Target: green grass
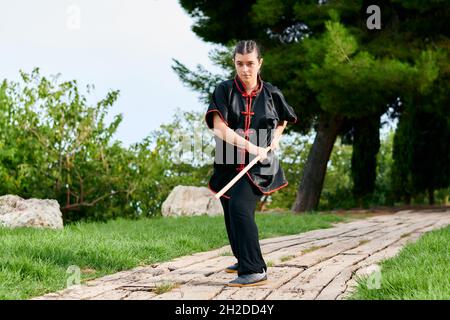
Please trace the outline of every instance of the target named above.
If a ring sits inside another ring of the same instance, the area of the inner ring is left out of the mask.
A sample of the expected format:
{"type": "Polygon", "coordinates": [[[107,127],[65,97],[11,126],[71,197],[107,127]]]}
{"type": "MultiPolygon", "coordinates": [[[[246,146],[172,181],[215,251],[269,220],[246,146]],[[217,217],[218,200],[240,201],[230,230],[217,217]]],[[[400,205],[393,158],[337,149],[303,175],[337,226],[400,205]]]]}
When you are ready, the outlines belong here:
{"type": "MultiPolygon", "coordinates": [[[[167,218],[161,217],[137,220],[120,219],[103,223],[81,223],[69,225],[62,230],[22,228],[12,229],[0,228],[0,299],[25,299],[66,288],[68,279],[73,273],[67,273],[69,266],[75,265],[81,269],[81,282],[101,276],[142,265],[171,260],[177,257],[221,247],[229,244],[225,228],[223,216],[210,217],[206,216],[167,218]]],[[[315,229],[331,227],[332,223],[346,221],[348,217],[329,214],[294,215],[290,214],[257,214],[256,218],[260,239],[303,232],[315,229]]]]}
{"type": "Polygon", "coordinates": [[[168,283],[164,283],[157,285],[154,292],[157,294],[162,294],[166,292],[170,291],[175,288],[178,287],[179,284],[178,283],[174,283],[166,282],[168,283]]]}
{"type": "Polygon", "coordinates": [[[358,286],[356,292],[348,299],[381,300],[392,300],[396,299],[409,300],[450,300],[450,226],[424,234],[417,242],[407,245],[401,250],[397,256],[383,261],[380,265],[381,269],[381,278],[379,289],[374,289],[372,283],[367,281],[367,277],[358,279],[358,286]]]}

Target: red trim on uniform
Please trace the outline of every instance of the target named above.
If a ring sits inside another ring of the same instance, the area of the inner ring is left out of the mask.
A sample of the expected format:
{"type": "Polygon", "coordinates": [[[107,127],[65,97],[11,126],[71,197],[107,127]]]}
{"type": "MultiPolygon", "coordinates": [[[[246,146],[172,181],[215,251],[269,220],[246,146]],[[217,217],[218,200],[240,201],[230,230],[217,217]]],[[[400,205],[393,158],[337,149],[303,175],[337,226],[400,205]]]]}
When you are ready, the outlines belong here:
{"type": "MultiPolygon", "coordinates": [[[[244,83],[239,76],[240,75],[236,75],[234,79],[236,86],[241,94],[245,95],[247,89],[244,83]]],[[[258,84],[257,88],[251,93],[255,92],[258,93],[262,90],[263,86],[263,81],[259,73],[257,76],[257,82],[258,84]]]]}
{"type": "MultiPolygon", "coordinates": [[[[258,84],[257,88],[248,94],[246,91],[246,87],[242,80],[240,79],[238,75],[235,76],[234,81],[238,90],[246,100],[246,110],[240,112],[245,116],[244,133],[244,137],[247,141],[249,137],[249,132],[251,121],[251,117],[255,113],[251,111],[252,103],[252,98],[256,96],[262,90],[263,86],[263,81],[258,73],[258,84]]],[[[235,170],[240,171],[245,168],[245,157],[248,152],[245,148],[239,148],[238,146],[238,151],[241,155],[242,163],[235,170]],[[242,159],[242,154],[244,158],[242,159]]],[[[289,182],[269,192],[264,192],[253,180],[247,171],[246,174],[250,180],[264,195],[268,195],[278,190],[287,186],[289,182]]],[[[214,111],[218,112],[224,122],[228,125],[228,124],[224,119],[219,110],[214,109],[207,112],[207,114],[214,111]]],[[[208,181],[208,187],[214,194],[218,193],[212,189],[208,181]]],[[[230,200],[230,197],[223,194],[222,196],[230,200]]],[[[206,121],[206,114],[205,116],[205,123],[206,121]]],[[[293,122],[296,123],[297,119],[293,122]]]]}
{"type": "Polygon", "coordinates": [[[207,125],[211,130],[213,128],[209,127],[207,120],[207,115],[211,112],[217,112],[221,118],[225,123],[228,127],[228,122],[226,121],[221,113],[218,109],[214,109],[207,111],[205,115],[204,119],[207,125]]]}
{"type": "MultiPolygon", "coordinates": [[[[215,194],[219,193],[215,191],[211,188],[210,183],[209,181],[208,184],[208,188],[215,194]]],[[[230,196],[228,196],[224,194],[220,197],[225,197],[226,199],[230,199],[230,196]]]]}
{"type": "Polygon", "coordinates": [[[289,183],[290,182],[285,182],[287,183],[275,189],[270,191],[271,192],[266,192],[262,191],[262,189],[255,183],[254,182],[249,173],[247,171],[246,174],[249,178],[252,183],[265,195],[268,195],[282,188],[286,187],[289,183]]]}
{"type": "Polygon", "coordinates": [[[285,120],[289,122],[287,123],[293,123],[293,124],[297,123],[298,119],[299,118],[295,118],[295,121],[292,122],[292,121],[285,120]]]}
{"type": "MultiPolygon", "coordinates": [[[[251,111],[252,103],[252,98],[256,96],[262,90],[263,86],[263,82],[260,75],[258,73],[257,80],[257,84],[258,82],[257,88],[250,93],[246,93],[246,87],[244,83],[237,74],[234,79],[234,81],[236,86],[238,90],[246,100],[246,107],[245,105],[246,110],[240,112],[245,116],[244,123],[244,138],[249,141],[249,135],[248,135],[251,122],[251,116],[255,113],[251,111]]],[[[241,149],[239,149],[241,156],[241,162],[237,168],[236,166],[236,170],[240,171],[244,169],[245,165],[245,158],[248,151],[243,148],[243,153],[241,149]]]]}
{"type": "Polygon", "coordinates": [[[236,79],[240,79],[239,78],[237,75],[234,80],[235,83],[237,88],[238,88],[238,90],[241,94],[245,93],[245,91],[243,88],[242,90],[236,79]]]}

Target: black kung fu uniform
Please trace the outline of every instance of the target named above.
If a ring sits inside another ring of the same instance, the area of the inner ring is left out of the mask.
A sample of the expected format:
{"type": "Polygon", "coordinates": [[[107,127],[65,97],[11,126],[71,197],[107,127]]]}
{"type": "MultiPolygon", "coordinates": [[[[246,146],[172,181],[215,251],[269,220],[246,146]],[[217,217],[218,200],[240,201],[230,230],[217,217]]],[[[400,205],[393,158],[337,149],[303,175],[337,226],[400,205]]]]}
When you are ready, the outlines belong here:
{"type": "MultiPolygon", "coordinates": [[[[281,91],[275,86],[262,80],[258,74],[258,86],[252,93],[246,94],[245,85],[237,74],[234,79],[221,82],[215,89],[205,116],[205,121],[209,129],[213,129],[213,113],[218,113],[222,119],[231,129],[256,145],[264,148],[270,145],[274,136],[275,128],[285,120],[289,123],[297,123],[297,117],[292,107],[288,105],[281,91]]],[[[247,164],[257,156],[248,153],[245,149],[230,144],[218,137],[214,136],[216,143],[214,166],[214,172],[208,184],[209,188],[213,193],[217,193],[233,179],[247,164]]],[[[254,186],[264,195],[270,194],[288,185],[284,173],[274,152],[270,150],[267,158],[262,163],[258,161],[246,174],[254,186]]],[[[229,199],[231,195],[227,191],[222,197],[229,199]]]]}

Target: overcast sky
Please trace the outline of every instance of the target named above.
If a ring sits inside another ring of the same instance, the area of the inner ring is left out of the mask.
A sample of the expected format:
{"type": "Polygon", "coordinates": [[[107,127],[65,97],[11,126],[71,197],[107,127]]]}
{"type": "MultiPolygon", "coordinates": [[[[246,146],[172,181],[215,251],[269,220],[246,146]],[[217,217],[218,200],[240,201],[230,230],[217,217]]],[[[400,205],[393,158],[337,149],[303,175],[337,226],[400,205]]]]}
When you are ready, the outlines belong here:
{"type": "Polygon", "coordinates": [[[115,137],[127,145],[139,141],[163,123],[169,122],[177,106],[183,110],[203,111],[207,107],[198,101],[198,94],[183,86],[171,68],[173,57],[192,68],[201,63],[210,71],[217,71],[208,58],[208,53],[212,46],[203,42],[191,30],[193,21],[183,10],[176,0],[96,0],[92,1],[38,0],[18,0],[12,1],[0,0],[0,34],[1,40],[0,79],[18,80],[20,69],[30,73],[34,67],[39,67],[41,75],[47,76],[62,73],[61,80],[77,79],[84,92],[85,84],[94,84],[96,89],[92,99],[99,100],[111,89],[119,89],[121,93],[119,99],[111,110],[108,123],[115,114],[122,113],[124,118],[115,137]]]}

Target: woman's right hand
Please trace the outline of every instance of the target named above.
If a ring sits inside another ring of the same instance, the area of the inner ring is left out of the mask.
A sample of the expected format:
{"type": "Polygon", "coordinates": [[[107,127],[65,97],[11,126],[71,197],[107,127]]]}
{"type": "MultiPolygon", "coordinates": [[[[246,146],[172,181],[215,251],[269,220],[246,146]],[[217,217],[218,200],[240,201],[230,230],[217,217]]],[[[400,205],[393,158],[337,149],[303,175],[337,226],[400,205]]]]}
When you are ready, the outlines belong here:
{"type": "Polygon", "coordinates": [[[265,148],[258,147],[258,154],[256,154],[260,156],[260,157],[259,161],[262,162],[266,160],[268,156],[267,155],[267,150],[266,152],[265,148]]]}
{"type": "Polygon", "coordinates": [[[252,144],[249,149],[248,152],[260,157],[259,161],[261,162],[267,159],[267,152],[265,149],[265,148],[260,147],[253,144],[252,144]]]}

